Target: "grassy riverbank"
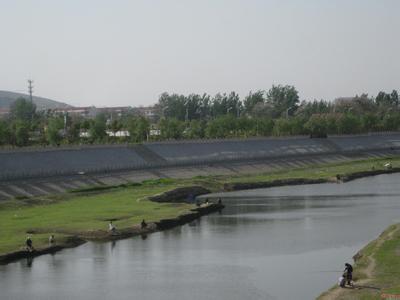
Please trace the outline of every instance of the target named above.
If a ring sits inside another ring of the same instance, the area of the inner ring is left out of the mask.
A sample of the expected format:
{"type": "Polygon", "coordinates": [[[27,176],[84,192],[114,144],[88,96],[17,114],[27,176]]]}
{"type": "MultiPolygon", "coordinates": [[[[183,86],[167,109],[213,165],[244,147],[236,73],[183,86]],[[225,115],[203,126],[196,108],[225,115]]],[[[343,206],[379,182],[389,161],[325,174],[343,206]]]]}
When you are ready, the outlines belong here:
{"type": "Polygon", "coordinates": [[[60,195],[26,199],[16,199],[5,202],[0,202],[0,255],[5,253],[19,250],[23,245],[27,232],[33,232],[32,236],[36,247],[46,247],[49,234],[56,233],[57,242],[61,242],[69,235],[88,236],[93,231],[107,229],[108,220],[113,219],[116,226],[121,229],[130,227],[138,223],[144,218],[149,222],[167,218],[173,218],[189,210],[193,206],[186,204],[162,204],[149,201],[146,197],[184,186],[199,185],[213,191],[223,191],[225,183],[246,182],[268,182],[281,179],[298,179],[296,178],[334,180],[337,174],[349,174],[357,172],[383,169],[383,164],[390,160],[394,168],[400,167],[400,157],[381,159],[369,159],[335,164],[319,165],[304,168],[288,169],[256,175],[219,176],[197,177],[191,179],[177,180],[171,179],[146,181],[141,184],[118,187],[107,190],[88,190],[60,195]]]}
{"type": "Polygon", "coordinates": [[[357,254],[357,258],[355,266],[354,278],[355,282],[355,288],[345,288],[335,287],[321,295],[317,300],[348,300],[357,299],[361,300],[384,299],[397,299],[400,294],[400,224],[391,226],[386,230],[375,240],[369,244],[357,254]],[[390,298],[390,297],[385,298],[381,296],[382,294],[391,295],[397,295],[397,297],[390,298]]]}
{"type": "Polygon", "coordinates": [[[149,201],[147,197],[176,187],[175,183],[157,183],[115,189],[99,193],[71,194],[35,199],[28,199],[16,200],[0,203],[0,254],[18,250],[22,247],[26,237],[26,232],[37,232],[32,234],[34,245],[39,248],[47,246],[49,234],[55,233],[58,242],[62,242],[67,235],[89,235],[90,231],[107,230],[108,220],[113,219],[117,228],[126,228],[140,223],[143,218],[148,222],[157,221],[163,218],[169,218],[176,217],[192,207],[186,204],[162,204],[149,201]]]}

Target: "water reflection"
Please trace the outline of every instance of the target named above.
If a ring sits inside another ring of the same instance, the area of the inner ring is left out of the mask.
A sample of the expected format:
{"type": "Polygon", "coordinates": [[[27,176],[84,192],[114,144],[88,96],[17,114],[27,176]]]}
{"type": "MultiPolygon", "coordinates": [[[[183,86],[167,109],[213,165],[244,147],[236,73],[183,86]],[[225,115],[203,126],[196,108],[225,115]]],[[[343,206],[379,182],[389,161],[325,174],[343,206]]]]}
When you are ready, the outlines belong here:
{"type": "Polygon", "coordinates": [[[399,222],[400,202],[399,175],[383,176],[363,179],[346,184],[325,184],[249,191],[224,195],[223,202],[227,208],[220,213],[208,216],[184,226],[163,232],[109,243],[89,243],[74,249],[68,249],[56,254],[38,257],[29,263],[25,260],[0,267],[0,283],[1,299],[130,299],[135,298],[146,299],[312,299],[335,283],[344,262],[350,260],[353,254],[390,224],[399,222]]]}
{"type": "Polygon", "coordinates": [[[33,263],[34,258],[32,257],[27,257],[26,260],[26,264],[27,268],[31,268],[33,263]]]}

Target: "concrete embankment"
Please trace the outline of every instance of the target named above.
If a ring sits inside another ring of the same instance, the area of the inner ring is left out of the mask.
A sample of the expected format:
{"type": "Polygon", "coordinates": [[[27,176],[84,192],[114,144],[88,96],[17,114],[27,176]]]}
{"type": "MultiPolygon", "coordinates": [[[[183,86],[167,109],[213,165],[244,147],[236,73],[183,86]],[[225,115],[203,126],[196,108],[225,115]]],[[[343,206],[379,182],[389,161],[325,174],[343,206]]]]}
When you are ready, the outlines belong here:
{"type": "Polygon", "coordinates": [[[73,176],[79,174],[103,174],[136,170],[155,172],[160,169],[164,169],[206,166],[212,164],[220,165],[251,161],[288,159],[311,158],[319,156],[346,155],[352,155],[370,152],[398,151],[400,143],[400,133],[386,133],[384,134],[376,134],[329,137],[325,139],[311,139],[307,136],[271,138],[260,138],[209,140],[182,141],[153,143],[146,143],[142,145],[115,145],[77,146],[50,148],[0,150],[0,181],[23,180],[60,176],[73,176]]]}

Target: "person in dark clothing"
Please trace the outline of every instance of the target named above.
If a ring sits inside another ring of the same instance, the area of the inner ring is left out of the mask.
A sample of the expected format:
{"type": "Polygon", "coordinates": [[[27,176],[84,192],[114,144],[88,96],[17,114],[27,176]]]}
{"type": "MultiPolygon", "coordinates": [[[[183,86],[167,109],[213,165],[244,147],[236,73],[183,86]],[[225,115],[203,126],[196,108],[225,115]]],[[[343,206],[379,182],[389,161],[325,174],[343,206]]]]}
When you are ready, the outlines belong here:
{"type": "Polygon", "coordinates": [[[32,252],[34,250],[33,245],[33,243],[31,237],[28,236],[26,240],[26,246],[28,251],[32,252]]]}
{"type": "Polygon", "coordinates": [[[350,263],[345,263],[345,268],[344,272],[346,275],[347,284],[351,286],[352,284],[352,277],[353,269],[352,265],[348,264],[350,263]]]}
{"type": "Polygon", "coordinates": [[[143,219],[141,223],[141,229],[143,229],[147,228],[147,224],[144,219],[143,219]]]}

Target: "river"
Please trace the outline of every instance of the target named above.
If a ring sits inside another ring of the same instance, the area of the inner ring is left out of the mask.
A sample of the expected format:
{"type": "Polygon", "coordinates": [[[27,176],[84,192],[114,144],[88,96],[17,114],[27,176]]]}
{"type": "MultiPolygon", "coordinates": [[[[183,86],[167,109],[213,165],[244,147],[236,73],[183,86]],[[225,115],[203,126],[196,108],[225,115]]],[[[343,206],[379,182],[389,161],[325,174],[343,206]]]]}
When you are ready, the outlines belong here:
{"type": "Polygon", "coordinates": [[[344,184],[325,184],[272,188],[221,194],[226,207],[222,213],[207,216],[191,224],[163,232],[155,233],[145,237],[137,237],[110,243],[88,243],[73,249],[67,249],[53,255],[47,255],[28,260],[23,260],[0,267],[0,300],[13,299],[139,299],[143,300],[212,299],[246,300],[259,299],[307,300],[313,299],[336,282],[345,263],[352,261],[351,257],[368,242],[375,238],[389,225],[400,221],[400,175],[381,175],[362,179],[344,184]]]}

